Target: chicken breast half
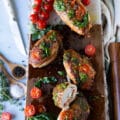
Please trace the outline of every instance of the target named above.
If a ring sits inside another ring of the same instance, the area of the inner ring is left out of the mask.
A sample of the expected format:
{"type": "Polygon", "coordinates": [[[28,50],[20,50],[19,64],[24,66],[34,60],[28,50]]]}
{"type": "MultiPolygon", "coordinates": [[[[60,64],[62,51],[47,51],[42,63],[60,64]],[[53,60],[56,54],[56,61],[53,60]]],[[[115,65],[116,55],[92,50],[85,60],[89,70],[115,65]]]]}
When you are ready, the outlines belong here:
{"type": "Polygon", "coordinates": [[[53,61],[56,57],[62,41],[62,37],[58,32],[54,30],[50,30],[48,33],[35,43],[35,44],[30,52],[29,63],[35,68],[41,68],[45,66],[46,66],[53,61]]]}
{"type": "Polygon", "coordinates": [[[71,107],[67,109],[63,109],[60,113],[57,120],[87,120],[88,116],[90,112],[90,108],[88,103],[84,96],[80,96],[82,97],[77,97],[75,101],[69,106],[71,107]]]}
{"type": "Polygon", "coordinates": [[[81,89],[90,89],[93,83],[94,78],[96,73],[90,62],[87,57],[82,57],[75,51],[71,49],[70,50],[66,50],[64,53],[63,58],[63,64],[67,73],[68,77],[72,80],[74,84],[80,85],[81,89]]]}
{"type": "Polygon", "coordinates": [[[57,13],[65,24],[67,25],[74,31],[80,35],[84,35],[87,31],[88,32],[91,27],[90,21],[90,17],[85,7],[81,2],[81,0],[55,0],[54,4],[54,8],[57,13]]]}
{"type": "Polygon", "coordinates": [[[54,104],[58,107],[62,109],[68,108],[71,102],[73,102],[75,100],[77,93],[77,89],[76,85],[66,82],[64,83],[58,84],[53,90],[53,96],[54,104]]]}

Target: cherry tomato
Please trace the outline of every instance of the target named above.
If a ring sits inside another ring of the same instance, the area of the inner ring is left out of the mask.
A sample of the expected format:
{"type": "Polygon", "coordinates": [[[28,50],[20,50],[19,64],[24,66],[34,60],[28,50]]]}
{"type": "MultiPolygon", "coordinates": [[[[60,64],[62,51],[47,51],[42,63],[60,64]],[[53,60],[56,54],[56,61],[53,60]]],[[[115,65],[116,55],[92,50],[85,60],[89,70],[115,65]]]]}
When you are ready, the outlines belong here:
{"type": "Polygon", "coordinates": [[[40,104],[38,105],[37,106],[37,111],[38,113],[42,113],[46,112],[46,109],[44,105],[40,104]]]}
{"type": "Polygon", "coordinates": [[[33,87],[30,92],[30,96],[34,99],[37,99],[41,97],[42,96],[42,92],[41,89],[37,88],[38,87],[33,87]]]}
{"type": "Polygon", "coordinates": [[[51,12],[53,8],[53,6],[49,4],[44,4],[44,8],[47,12],[51,12]]]}
{"type": "Polygon", "coordinates": [[[89,56],[93,56],[95,54],[96,50],[96,48],[91,44],[90,44],[86,46],[85,49],[85,54],[89,56]]]}
{"type": "Polygon", "coordinates": [[[72,110],[65,110],[61,113],[60,117],[61,115],[60,120],[65,120],[67,117],[67,120],[73,120],[73,114],[72,110]]]}
{"type": "Polygon", "coordinates": [[[32,50],[30,55],[32,56],[29,56],[33,59],[37,60],[38,61],[42,60],[41,59],[40,55],[39,50],[35,49],[36,50],[32,50]]]}
{"type": "Polygon", "coordinates": [[[82,0],[82,3],[86,6],[90,4],[90,0],[82,0]]]}
{"type": "Polygon", "coordinates": [[[88,64],[84,64],[82,65],[81,65],[79,69],[81,73],[82,72],[88,73],[90,69],[88,64]]]}
{"type": "Polygon", "coordinates": [[[33,8],[33,12],[36,13],[38,13],[40,10],[40,6],[39,5],[35,5],[33,8]]]}
{"type": "Polygon", "coordinates": [[[27,105],[25,109],[24,110],[25,116],[30,117],[34,115],[35,115],[36,111],[35,106],[33,105],[27,105]]]}
{"type": "Polygon", "coordinates": [[[31,14],[30,17],[30,19],[32,23],[36,23],[38,20],[38,15],[36,14],[31,14]]]}
{"type": "Polygon", "coordinates": [[[44,11],[43,10],[40,14],[40,17],[44,20],[48,20],[49,16],[49,13],[44,11]]]}
{"type": "Polygon", "coordinates": [[[45,1],[51,4],[55,1],[53,0],[47,0],[45,1]]]}
{"type": "Polygon", "coordinates": [[[42,1],[43,0],[34,0],[34,4],[37,5],[41,5],[42,1]]]}
{"type": "Polygon", "coordinates": [[[39,20],[37,23],[37,25],[38,29],[42,29],[46,28],[47,25],[45,21],[39,20]]]}
{"type": "Polygon", "coordinates": [[[1,120],[12,120],[12,116],[11,113],[7,112],[3,112],[1,116],[1,120]]]}

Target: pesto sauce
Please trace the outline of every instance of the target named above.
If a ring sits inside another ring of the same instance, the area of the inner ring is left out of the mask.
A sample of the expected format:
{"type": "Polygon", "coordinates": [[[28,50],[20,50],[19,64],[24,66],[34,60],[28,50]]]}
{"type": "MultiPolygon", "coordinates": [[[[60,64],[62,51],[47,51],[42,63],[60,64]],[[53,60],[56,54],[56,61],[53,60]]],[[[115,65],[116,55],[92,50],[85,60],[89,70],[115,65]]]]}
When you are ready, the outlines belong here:
{"type": "Polygon", "coordinates": [[[75,15],[75,11],[73,9],[69,9],[71,10],[68,10],[67,14],[70,19],[74,17],[75,15]]]}
{"type": "Polygon", "coordinates": [[[66,8],[65,4],[63,0],[56,0],[54,4],[54,8],[58,11],[65,11],[66,9],[66,8]]]}
{"type": "Polygon", "coordinates": [[[75,20],[74,19],[73,24],[79,28],[83,28],[87,26],[89,21],[89,17],[88,14],[89,13],[85,14],[82,20],[83,21],[75,20]]]}

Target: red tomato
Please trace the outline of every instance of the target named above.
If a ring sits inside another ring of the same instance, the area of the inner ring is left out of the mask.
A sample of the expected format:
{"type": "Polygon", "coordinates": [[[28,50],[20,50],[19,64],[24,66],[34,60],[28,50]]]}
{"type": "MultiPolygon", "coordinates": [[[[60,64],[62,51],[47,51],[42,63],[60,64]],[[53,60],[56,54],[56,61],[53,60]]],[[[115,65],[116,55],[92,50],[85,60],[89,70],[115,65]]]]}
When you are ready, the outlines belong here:
{"type": "Polygon", "coordinates": [[[86,6],[90,4],[90,0],[82,0],[82,3],[86,6]]]}
{"type": "Polygon", "coordinates": [[[81,65],[79,69],[81,73],[82,72],[88,73],[90,69],[88,64],[84,64],[82,65],[81,65]]]}
{"type": "Polygon", "coordinates": [[[95,54],[96,50],[96,48],[91,44],[90,44],[86,46],[85,49],[85,54],[89,56],[93,56],[95,54]]]}
{"type": "Polygon", "coordinates": [[[36,111],[35,106],[33,105],[27,105],[25,109],[24,110],[25,116],[30,117],[34,115],[35,115],[36,111]]]}
{"type": "Polygon", "coordinates": [[[44,7],[44,8],[47,12],[51,12],[53,8],[53,6],[49,4],[45,4],[44,7]]]}
{"type": "Polygon", "coordinates": [[[45,1],[52,4],[54,1],[55,0],[47,0],[45,1]]]}
{"type": "Polygon", "coordinates": [[[33,8],[33,12],[36,13],[38,13],[40,10],[40,6],[39,5],[35,5],[33,8]]]}
{"type": "Polygon", "coordinates": [[[60,118],[60,120],[65,120],[67,117],[67,120],[73,120],[73,114],[72,110],[65,110],[61,113],[60,118]]]}
{"type": "Polygon", "coordinates": [[[11,120],[12,118],[12,117],[11,113],[7,112],[3,112],[1,116],[1,120],[11,120]]]}
{"type": "Polygon", "coordinates": [[[39,20],[37,23],[37,25],[38,29],[42,29],[46,28],[47,25],[45,21],[39,20]]]}
{"type": "Polygon", "coordinates": [[[42,96],[42,92],[41,89],[37,88],[38,87],[33,87],[30,92],[30,96],[34,99],[37,99],[41,97],[42,96]]]}
{"type": "Polygon", "coordinates": [[[48,20],[49,16],[49,13],[44,11],[43,10],[40,14],[40,17],[44,20],[48,20]]]}
{"type": "Polygon", "coordinates": [[[31,58],[36,60],[40,61],[41,59],[39,51],[36,49],[32,51],[31,52],[31,58]]]}
{"type": "Polygon", "coordinates": [[[37,5],[41,5],[42,1],[43,0],[34,0],[34,4],[37,5]]]}
{"type": "Polygon", "coordinates": [[[36,14],[31,14],[30,17],[30,19],[32,23],[36,23],[38,20],[38,15],[36,14]]]}

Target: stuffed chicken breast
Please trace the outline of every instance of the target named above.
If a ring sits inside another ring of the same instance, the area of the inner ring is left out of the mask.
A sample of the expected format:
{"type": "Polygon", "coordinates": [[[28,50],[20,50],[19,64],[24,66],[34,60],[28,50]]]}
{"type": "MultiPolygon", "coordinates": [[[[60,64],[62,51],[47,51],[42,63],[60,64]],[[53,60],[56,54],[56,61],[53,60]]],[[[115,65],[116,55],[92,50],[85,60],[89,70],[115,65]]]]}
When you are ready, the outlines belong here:
{"type": "Polygon", "coordinates": [[[87,120],[88,116],[90,112],[90,108],[88,103],[86,99],[85,100],[84,96],[80,97],[77,97],[75,101],[69,106],[71,107],[67,109],[63,109],[60,113],[57,120],[87,120]]]}
{"type": "Polygon", "coordinates": [[[83,57],[82,57],[75,51],[71,49],[66,51],[65,50],[63,57],[63,63],[68,76],[70,76],[68,77],[72,80],[74,84],[76,84],[80,85],[81,89],[90,89],[91,85],[92,86],[94,78],[96,73],[91,64],[89,60],[87,59],[89,58],[83,57]]]}
{"type": "Polygon", "coordinates": [[[56,58],[58,51],[59,50],[62,39],[62,36],[56,31],[52,30],[50,31],[42,38],[36,42],[31,51],[30,52],[30,59],[29,63],[35,68],[41,68],[48,65],[50,63],[56,58]]]}
{"type": "Polygon", "coordinates": [[[85,7],[81,2],[81,0],[55,0],[54,4],[54,8],[57,13],[66,25],[68,25],[72,30],[81,35],[84,35],[86,32],[87,31],[91,28],[90,21],[90,17],[85,7]]]}
{"type": "Polygon", "coordinates": [[[66,82],[64,83],[58,84],[53,90],[53,96],[54,104],[58,107],[62,109],[64,108],[68,108],[70,103],[74,101],[72,100],[75,100],[77,93],[77,89],[76,85],[66,82]]]}

